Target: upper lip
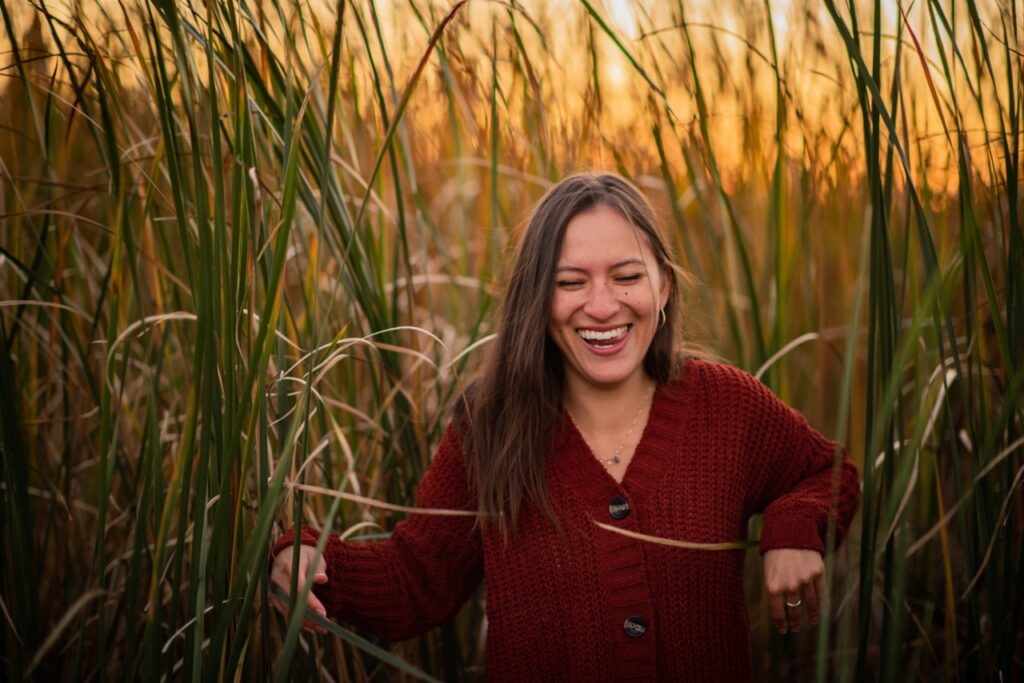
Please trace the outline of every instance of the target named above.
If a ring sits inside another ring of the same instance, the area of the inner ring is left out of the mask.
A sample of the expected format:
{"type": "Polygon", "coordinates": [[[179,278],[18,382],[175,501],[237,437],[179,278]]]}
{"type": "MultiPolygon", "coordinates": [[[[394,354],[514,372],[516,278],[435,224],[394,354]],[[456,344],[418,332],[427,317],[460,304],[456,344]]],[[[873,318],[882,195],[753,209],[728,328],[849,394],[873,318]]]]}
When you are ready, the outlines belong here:
{"type": "Polygon", "coordinates": [[[596,326],[578,326],[576,331],[582,331],[586,330],[589,331],[604,332],[624,327],[630,327],[632,323],[619,323],[621,324],[596,326]]]}

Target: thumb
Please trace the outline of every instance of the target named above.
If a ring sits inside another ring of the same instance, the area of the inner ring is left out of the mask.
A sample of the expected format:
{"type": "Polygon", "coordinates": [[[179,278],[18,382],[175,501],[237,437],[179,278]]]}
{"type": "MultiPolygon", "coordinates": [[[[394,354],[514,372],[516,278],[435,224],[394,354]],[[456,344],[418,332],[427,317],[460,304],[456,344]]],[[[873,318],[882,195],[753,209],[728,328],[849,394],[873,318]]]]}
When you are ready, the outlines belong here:
{"type": "Polygon", "coordinates": [[[328,576],[326,572],[326,564],[323,558],[320,557],[317,566],[317,570],[313,580],[315,584],[324,584],[328,582],[328,576]]]}

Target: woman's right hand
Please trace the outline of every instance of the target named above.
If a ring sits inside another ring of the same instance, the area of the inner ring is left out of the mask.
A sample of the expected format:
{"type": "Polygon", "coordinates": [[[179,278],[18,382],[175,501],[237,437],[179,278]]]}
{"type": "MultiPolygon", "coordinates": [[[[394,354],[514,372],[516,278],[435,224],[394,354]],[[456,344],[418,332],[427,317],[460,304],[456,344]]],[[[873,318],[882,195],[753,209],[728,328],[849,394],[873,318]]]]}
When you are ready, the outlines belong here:
{"type": "MultiPolygon", "coordinates": [[[[293,567],[293,546],[288,546],[280,551],[276,556],[273,563],[270,576],[272,582],[281,588],[285,594],[290,592],[293,567]]],[[[303,590],[305,578],[309,570],[310,562],[316,553],[313,546],[301,545],[299,549],[299,557],[297,583],[296,589],[300,594],[303,590]]],[[[325,559],[321,556],[317,560],[316,571],[313,578],[314,584],[324,584],[328,582],[325,559]]],[[[326,618],[326,611],[322,603],[311,590],[308,595],[307,606],[322,617],[326,618]]],[[[270,598],[273,605],[284,615],[288,617],[288,603],[280,599],[271,591],[270,598]]],[[[302,622],[302,628],[315,632],[326,633],[326,629],[317,625],[308,618],[304,618],[302,622]]]]}

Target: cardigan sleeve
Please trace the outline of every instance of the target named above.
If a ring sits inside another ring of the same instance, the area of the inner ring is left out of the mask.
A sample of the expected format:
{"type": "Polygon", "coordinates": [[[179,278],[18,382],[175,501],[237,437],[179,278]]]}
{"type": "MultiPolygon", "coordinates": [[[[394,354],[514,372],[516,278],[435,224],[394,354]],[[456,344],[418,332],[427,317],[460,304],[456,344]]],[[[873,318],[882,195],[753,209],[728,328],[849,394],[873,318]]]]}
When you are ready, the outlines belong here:
{"type": "Polygon", "coordinates": [[[751,466],[748,472],[748,509],[753,513],[764,512],[759,552],[782,548],[811,549],[824,553],[829,524],[834,519],[836,548],[842,542],[860,501],[860,479],[856,468],[840,445],[825,438],[808,424],[804,416],[784,403],[760,381],[745,373],[740,373],[740,398],[736,403],[744,418],[744,433],[751,466]]]}
{"type": "MultiPolygon", "coordinates": [[[[483,575],[483,554],[481,537],[473,515],[460,516],[415,513],[398,523],[387,541],[372,543],[343,542],[334,533],[329,536],[324,552],[329,582],[313,586],[313,592],[322,601],[329,616],[339,618],[388,640],[403,640],[417,636],[453,616],[481,582],[483,575]]],[[[472,510],[460,441],[450,424],[432,462],[417,489],[417,507],[431,509],[472,510]]],[[[320,532],[308,526],[301,529],[301,543],[311,545],[317,544],[320,532]]],[[[293,544],[293,533],[289,529],[275,545],[270,558],[293,544]]]]}

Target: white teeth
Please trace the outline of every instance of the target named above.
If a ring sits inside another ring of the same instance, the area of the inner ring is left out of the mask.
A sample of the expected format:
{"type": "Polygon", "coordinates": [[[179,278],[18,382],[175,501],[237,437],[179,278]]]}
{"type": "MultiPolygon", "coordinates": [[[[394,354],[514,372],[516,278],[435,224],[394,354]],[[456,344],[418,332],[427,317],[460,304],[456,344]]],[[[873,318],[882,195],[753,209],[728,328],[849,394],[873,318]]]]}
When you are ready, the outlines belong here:
{"type": "Polygon", "coordinates": [[[588,341],[605,341],[617,338],[623,335],[627,332],[628,326],[623,326],[605,331],[600,331],[584,329],[578,330],[578,334],[584,339],[588,341]]]}

